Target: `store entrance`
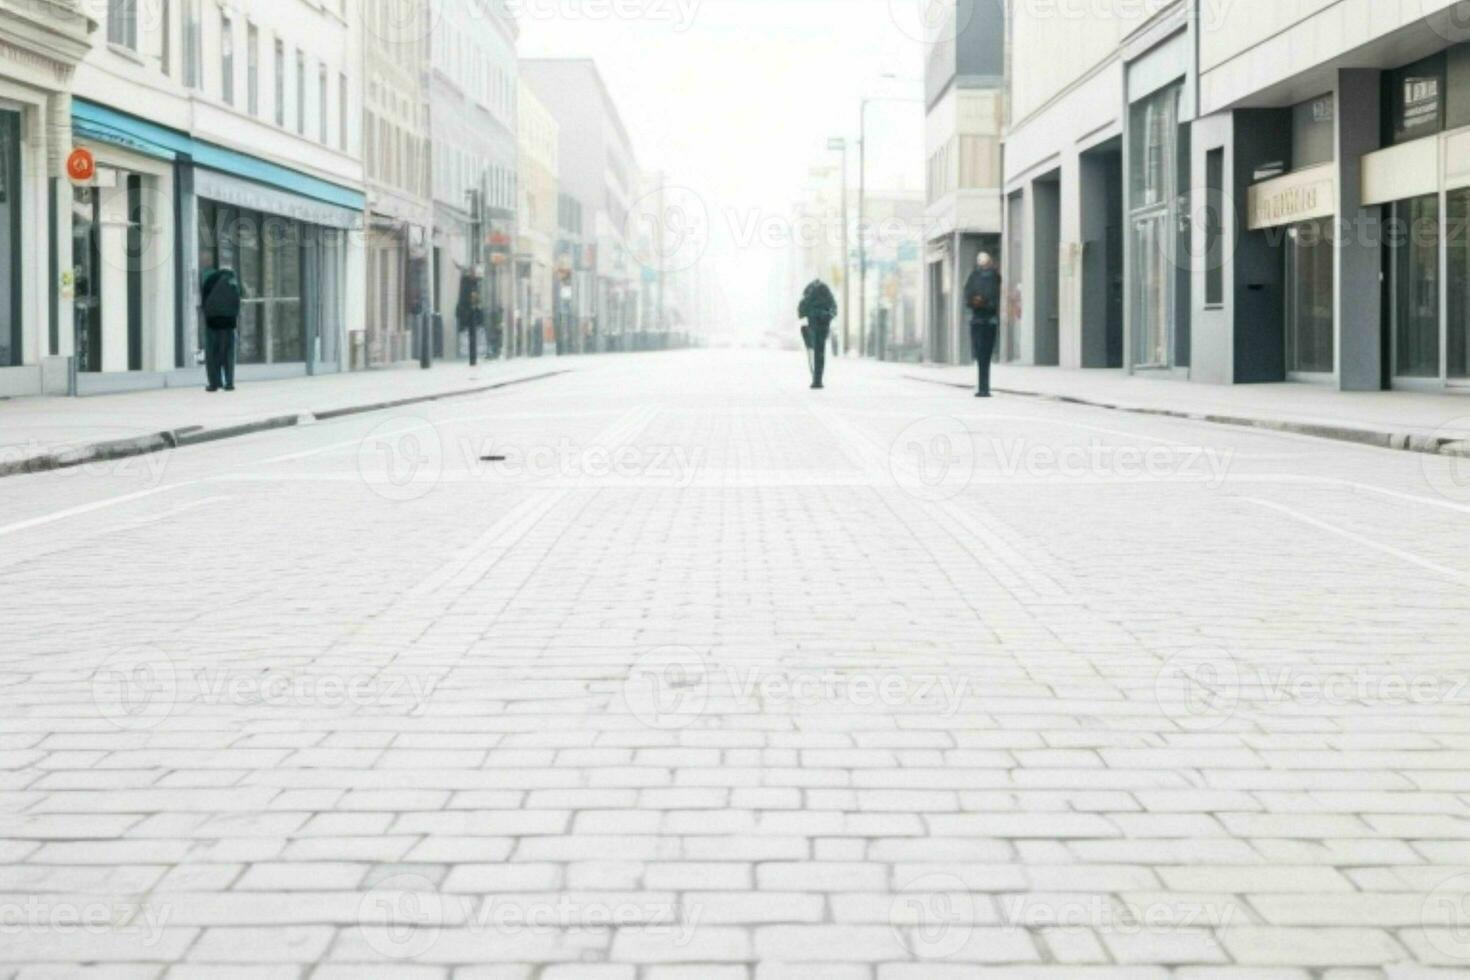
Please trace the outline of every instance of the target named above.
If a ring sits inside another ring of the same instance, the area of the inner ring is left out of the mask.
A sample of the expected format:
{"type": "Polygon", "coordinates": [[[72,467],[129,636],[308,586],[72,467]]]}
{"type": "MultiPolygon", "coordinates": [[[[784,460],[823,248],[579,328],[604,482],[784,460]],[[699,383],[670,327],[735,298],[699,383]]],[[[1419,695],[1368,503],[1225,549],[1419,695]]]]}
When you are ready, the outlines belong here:
{"type": "Polygon", "coordinates": [[[1447,200],[1448,296],[1447,350],[1448,356],[1448,376],[1450,383],[1458,385],[1470,384],[1470,187],[1449,192],[1447,200]]]}
{"type": "Polygon", "coordinates": [[[1332,237],[1333,219],[1322,219],[1293,225],[1287,230],[1286,267],[1286,313],[1287,369],[1290,374],[1300,376],[1331,375],[1335,373],[1335,255],[1332,237]]]}

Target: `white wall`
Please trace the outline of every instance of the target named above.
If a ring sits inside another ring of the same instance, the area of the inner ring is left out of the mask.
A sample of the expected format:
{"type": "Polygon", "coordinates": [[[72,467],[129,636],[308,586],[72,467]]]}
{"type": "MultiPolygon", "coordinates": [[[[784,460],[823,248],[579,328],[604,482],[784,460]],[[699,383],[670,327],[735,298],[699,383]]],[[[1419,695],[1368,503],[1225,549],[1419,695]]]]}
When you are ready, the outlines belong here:
{"type": "MultiPolygon", "coordinates": [[[[1012,94],[1012,119],[1022,125],[1046,103],[1114,57],[1123,39],[1176,0],[1130,0],[1114,3],[1098,3],[1091,0],[1015,0],[1010,11],[1012,94]]],[[[1276,5],[1277,0],[1235,0],[1234,6],[1247,11],[1276,5]]]]}
{"type": "MultiPolygon", "coordinates": [[[[1387,35],[1457,6],[1455,0],[1269,0],[1201,0],[1200,61],[1201,65],[1200,114],[1215,113],[1271,86],[1282,83],[1303,70],[1332,61],[1387,35]]],[[[1426,41],[1442,48],[1449,40],[1424,27],[1426,41]]],[[[1414,59],[1406,54],[1388,64],[1403,63],[1414,59]]],[[[1298,93],[1304,99],[1318,92],[1298,93]]]]}

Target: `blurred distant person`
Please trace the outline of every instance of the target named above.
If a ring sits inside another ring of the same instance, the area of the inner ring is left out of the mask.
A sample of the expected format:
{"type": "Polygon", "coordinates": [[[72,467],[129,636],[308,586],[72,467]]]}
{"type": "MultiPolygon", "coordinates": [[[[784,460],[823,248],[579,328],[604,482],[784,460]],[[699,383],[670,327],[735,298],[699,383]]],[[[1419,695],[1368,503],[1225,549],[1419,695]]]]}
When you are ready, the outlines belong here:
{"type": "Polygon", "coordinates": [[[206,324],[205,349],[208,385],[206,391],[235,391],[234,380],[238,327],[244,293],[234,269],[222,268],[207,272],[202,283],[202,306],[206,324]]]}
{"type": "Polygon", "coordinates": [[[965,287],[966,302],[971,312],[971,330],[972,346],[979,370],[977,398],[991,398],[991,368],[998,336],[1000,307],[1002,294],[1002,278],[990,253],[982,251],[977,258],[977,267],[970,276],[965,287]]]}
{"type": "Polygon", "coordinates": [[[815,279],[806,288],[798,308],[798,316],[806,322],[802,329],[803,340],[811,355],[812,389],[823,389],[827,347],[830,337],[831,324],[838,314],[838,306],[834,295],[829,287],[819,279],[815,279]]]}
{"type": "Polygon", "coordinates": [[[480,283],[477,277],[470,275],[463,275],[460,282],[460,289],[455,313],[458,331],[467,337],[471,353],[477,357],[479,350],[479,330],[485,320],[480,300],[480,283]]]}

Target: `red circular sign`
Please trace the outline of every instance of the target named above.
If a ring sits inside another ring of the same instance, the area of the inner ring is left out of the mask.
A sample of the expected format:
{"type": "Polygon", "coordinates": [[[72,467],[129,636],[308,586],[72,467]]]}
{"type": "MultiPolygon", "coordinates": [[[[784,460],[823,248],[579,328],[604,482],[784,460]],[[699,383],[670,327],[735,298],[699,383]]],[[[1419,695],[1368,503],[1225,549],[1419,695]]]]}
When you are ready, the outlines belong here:
{"type": "Polygon", "coordinates": [[[76,147],[69,155],[66,166],[68,176],[73,182],[82,183],[91,181],[96,176],[96,163],[93,153],[84,147],[76,147]]]}

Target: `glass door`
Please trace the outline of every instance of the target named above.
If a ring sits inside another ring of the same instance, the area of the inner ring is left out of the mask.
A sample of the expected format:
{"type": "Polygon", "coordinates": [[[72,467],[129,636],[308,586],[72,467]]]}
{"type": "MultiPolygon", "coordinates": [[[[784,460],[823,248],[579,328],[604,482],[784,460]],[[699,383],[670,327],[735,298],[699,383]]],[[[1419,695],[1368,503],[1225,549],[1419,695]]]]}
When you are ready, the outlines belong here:
{"type": "Polygon", "coordinates": [[[1161,212],[1134,219],[1134,252],[1136,263],[1134,334],[1134,366],[1140,368],[1165,368],[1169,366],[1169,332],[1171,297],[1171,265],[1168,259],[1169,220],[1167,212],[1161,212]]]}
{"type": "Polygon", "coordinates": [[[1448,377],[1451,383],[1460,384],[1470,382],[1470,187],[1450,192],[1447,202],[1448,294],[1447,348],[1448,362],[1448,377]]]}
{"type": "Polygon", "coordinates": [[[82,372],[101,372],[102,366],[100,248],[100,202],[98,189],[91,187],[76,187],[73,193],[72,224],[74,279],[75,352],[77,369],[82,372]]]}
{"type": "Polygon", "coordinates": [[[17,112],[0,110],[0,311],[5,319],[0,325],[0,367],[18,366],[22,363],[20,238],[22,197],[20,157],[21,117],[17,112]]]}
{"type": "Polygon", "coordinates": [[[1392,246],[1394,337],[1394,372],[1396,377],[1406,379],[1441,379],[1439,266],[1441,236],[1438,195],[1427,195],[1394,204],[1395,231],[1392,246]]]}
{"type": "Polygon", "coordinates": [[[1287,370],[1294,374],[1333,374],[1335,370],[1335,295],[1334,244],[1331,238],[1331,221],[1323,219],[1292,226],[1288,231],[1287,266],[1287,370]]]}

